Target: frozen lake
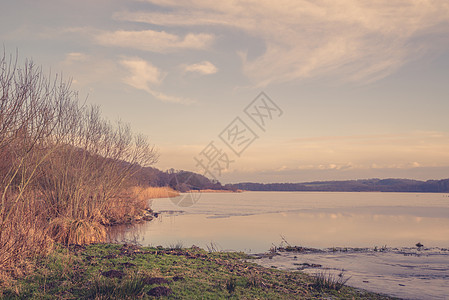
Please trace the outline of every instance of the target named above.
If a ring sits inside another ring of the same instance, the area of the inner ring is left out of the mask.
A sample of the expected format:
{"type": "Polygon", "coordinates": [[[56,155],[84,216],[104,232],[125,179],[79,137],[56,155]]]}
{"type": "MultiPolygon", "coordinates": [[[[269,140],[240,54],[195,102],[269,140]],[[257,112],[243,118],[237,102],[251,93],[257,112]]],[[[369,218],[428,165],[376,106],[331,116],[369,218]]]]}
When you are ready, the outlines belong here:
{"type": "MultiPolygon", "coordinates": [[[[348,276],[353,276],[347,284],[406,298],[421,299],[444,299],[449,293],[449,257],[447,249],[449,245],[449,199],[448,194],[384,193],[281,192],[245,192],[241,193],[204,193],[200,195],[189,194],[173,199],[156,199],[151,202],[153,210],[162,213],[156,220],[123,230],[126,239],[136,239],[140,244],[170,246],[178,244],[188,247],[195,245],[203,248],[212,247],[221,250],[234,250],[256,253],[266,252],[274,246],[289,244],[323,249],[337,247],[361,247],[366,249],[360,252],[331,252],[300,254],[284,253],[271,259],[260,260],[260,263],[287,269],[297,269],[298,264],[308,262],[322,265],[321,269],[337,271],[343,269],[348,276]],[[184,204],[186,197],[193,197],[194,205],[186,207],[176,205],[181,198],[184,204]],[[418,242],[424,245],[424,249],[414,254],[418,242]],[[374,247],[388,249],[384,252],[374,251],[374,247]]],[[[306,272],[317,272],[306,268],[306,272]]]]}

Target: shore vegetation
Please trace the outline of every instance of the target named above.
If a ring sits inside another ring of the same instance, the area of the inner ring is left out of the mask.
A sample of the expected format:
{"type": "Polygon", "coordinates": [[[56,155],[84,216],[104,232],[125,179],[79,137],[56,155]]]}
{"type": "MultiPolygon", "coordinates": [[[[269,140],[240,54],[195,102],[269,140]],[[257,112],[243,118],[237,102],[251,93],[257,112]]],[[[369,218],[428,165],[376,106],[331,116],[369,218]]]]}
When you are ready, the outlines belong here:
{"type": "Polygon", "coordinates": [[[136,187],[132,176],[143,167],[152,165],[158,160],[158,153],[144,136],[133,133],[130,126],[120,121],[113,122],[104,118],[98,106],[87,104],[79,99],[76,91],[72,90],[70,80],[65,80],[59,75],[48,75],[30,59],[20,63],[16,55],[8,55],[4,52],[0,59],[0,279],[26,273],[34,257],[51,252],[55,243],[70,244],[85,244],[103,241],[105,237],[105,226],[125,222],[147,209],[148,202],[142,194],[146,187],[136,187]]]}

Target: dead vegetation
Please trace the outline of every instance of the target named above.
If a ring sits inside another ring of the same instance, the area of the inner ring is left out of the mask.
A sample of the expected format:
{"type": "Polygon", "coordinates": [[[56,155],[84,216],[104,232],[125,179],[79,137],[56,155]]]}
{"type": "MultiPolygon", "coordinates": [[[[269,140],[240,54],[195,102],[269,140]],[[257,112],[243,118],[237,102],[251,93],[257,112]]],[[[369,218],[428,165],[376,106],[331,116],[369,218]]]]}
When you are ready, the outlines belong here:
{"type": "Polygon", "coordinates": [[[17,57],[4,54],[0,58],[0,248],[0,276],[7,274],[18,274],[26,269],[26,265],[30,258],[50,251],[54,242],[82,244],[103,241],[106,235],[104,226],[127,221],[148,206],[145,196],[130,189],[133,185],[132,177],[141,167],[154,164],[158,157],[157,152],[143,136],[134,134],[128,125],[119,121],[111,122],[103,118],[98,107],[85,105],[79,101],[77,93],[71,90],[70,81],[65,81],[59,76],[48,76],[30,60],[19,66],[17,57]]]}
{"type": "Polygon", "coordinates": [[[145,200],[157,198],[168,198],[175,197],[180,195],[179,192],[169,187],[142,187],[136,186],[132,188],[132,192],[136,195],[138,199],[143,200],[145,200]]]}

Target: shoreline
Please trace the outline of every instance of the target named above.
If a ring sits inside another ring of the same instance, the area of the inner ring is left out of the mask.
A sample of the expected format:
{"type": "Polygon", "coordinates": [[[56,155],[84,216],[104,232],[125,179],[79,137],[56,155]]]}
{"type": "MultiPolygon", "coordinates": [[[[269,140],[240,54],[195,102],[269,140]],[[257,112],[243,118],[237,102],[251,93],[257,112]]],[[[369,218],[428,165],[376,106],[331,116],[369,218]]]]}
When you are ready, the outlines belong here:
{"type": "Polygon", "coordinates": [[[196,193],[241,193],[245,191],[240,189],[236,190],[217,190],[209,189],[206,189],[202,190],[190,190],[187,192],[196,193]]]}
{"type": "Polygon", "coordinates": [[[255,264],[253,258],[241,252],[208,252],[197,247],[184,248],[140,247],[133,244],[110,244],[72,245],[68,247],[58,246],[55,252],[48,257],[38,259],[34,272],[29,276],[18,280],[13,284],[0,290],[3,296],[11,298],[49,298],[58,297],[83,299],[101,297],[111,299],[136,298],[151,299],[155,296],[165,299],[202,299],[206,298],[223,299],[257,298],[262,299],[321,299],[325,298],[340,299],[396,299],[391,297],[341,285],[323,285],[317,278],[298,271],[283,271],[272,268],[266,268],[255,264]]]}
{"type": "Polygon", "coordinates": [[[449,261],[449,248],[415,246],[417,247],[347,248],[330,248],[320,249],[291,246],[274,250],[268,253],[254,255],[258,264],[267,267],[275,267],[281,270],[294,271],[298,270],[311,275],[325,272],[334,276],[345,276],[348,280],[347,285],[357,288],[375,292],[381,291],[391,296],[406,299],[444,299],[449,292],[449,288],[446,283],[449,261]]]}

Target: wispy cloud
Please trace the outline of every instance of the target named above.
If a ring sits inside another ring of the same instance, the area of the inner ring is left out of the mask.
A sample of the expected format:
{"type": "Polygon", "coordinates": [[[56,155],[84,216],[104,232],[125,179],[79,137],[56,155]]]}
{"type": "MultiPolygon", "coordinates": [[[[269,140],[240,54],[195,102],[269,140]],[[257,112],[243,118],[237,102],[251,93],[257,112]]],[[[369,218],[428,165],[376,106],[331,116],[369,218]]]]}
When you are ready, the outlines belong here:
{"type": "Polygon", "coordinates": [[[75,84],[76,88],[84,87],[88,87],[91,92],[95,85],[108,82],[112,84],[117,84],[119,81],[116,76],[111,76],[111,74],[120,74],[120,69],[115,61],[106,57],[80,52],[70,52],[65,54],[64,59],[57,66],[63,70],[70,70],[69,75],[73,79],[72,83],[75,84]]]}
{"type": "Polygon", "coordinates": [[[190,104],[194,102],[193,100],[189,99],[165,94],[165,93],[155,90],[153,86],[156,85],[160,85],[165,75],[158,68],[154,66],[149,62],[140,58],[125,58],[120,61],[121,65],[125,67],[129,71],[130,75],[123,79],[123,82],[134,88],[139,89],[145,91],[154,97],[164,102],[169,102],[185,104],[190,104]]]}
{"type": "Polygon", "coordinates": [[[139,31],[132,31],[118,30],[120,31],[106,32],[102,32],[96,35],[95,39],[99,44],[107,46],[112,46],[137,49],[146,51],[163,53],[186,49],[204,49],[209,47],[212,43],[214,39],[214,36],[210,34],[200,33],[189,33],[182,37],[180,36],[162,31],[147,30],[139,31]]]}
{"type": "Polygon", "coordinates": [[[194,72],[206,75],[208,75],[216,73],[218,71],[217,67],[210,62],[208,61],[204,61],[196,64],[186,65],[183,69],[187,72],[194,72]]]}
{"type": "Polygon", "coordinates": [[[165,13],[122,12],[115,15],[115,19],[149,23],[161,26],[222,26],[236,28],[262,40],[265,44],[265,53],[251,60],[244,52],[240,53],[243,65],[243,72],[257,84],[264,85],[274,82],[281,82],[307,78],[334,76],[343,80],[360,81],[373,81],[387,76],[408,62],[431,50],[434,45],[428,44],[422,37],[431,34],[440,34],[447,43],[449,33],[449,3],[437,0],[380,0],[375,2],[352,0],[335,1],[329,0],[314,2],[306,0],[252,1],[248,0],[240,1],[224,0],[219,3],[199,0],[182,1],[158,0],[147,0],[147,2],[170,9],[165,13]]]}
{"type": "Polygon", "coordinates": [[[158,68],[154,66],[150,63],[142,59],[138,58],[128,58],[121,60],[121,64],[125,67],[130,71],[131,75],[125,78],[124,82],[133,87],[139,89],[147,91],[149,90],[149,86],[153,84],[159,85],[163,79],[163,75],[158,68]]]}
{"type": "Polygon", "coordinates": [[[89,56],[87,54],[79,52],[73,52],[66,54],[65,63],[69,63],[67,64],[78,62],[84,62],[88,60],[89,58],[89,56]]]}

